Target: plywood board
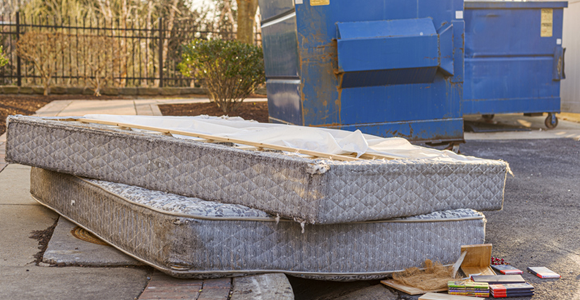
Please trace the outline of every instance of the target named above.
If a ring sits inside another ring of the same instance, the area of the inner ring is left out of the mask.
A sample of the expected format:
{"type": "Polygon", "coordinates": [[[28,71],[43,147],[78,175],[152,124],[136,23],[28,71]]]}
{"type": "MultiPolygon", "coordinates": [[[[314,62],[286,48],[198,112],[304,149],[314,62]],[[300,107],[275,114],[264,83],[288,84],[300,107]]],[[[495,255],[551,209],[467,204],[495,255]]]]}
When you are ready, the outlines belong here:
{"type": "Polygon", "coordinates": [[[470,275],[497,275],[489,266],[485,267],[466,267],[462,266],[461,268],[466,277],[470,277],[470,275]]]}
{"type": "Polygon", "coordinates": [[[491,263],[492,244],[480,244],[478,245],[465,245],[461,246],[461,252],[467,251],[467,253],[460,267],[488,267],[491,263]]]}
{"type": "Polygon", "coordinates": [[[418,300],[467,300],[482,299],[480,298],[471,297],[465,296],[453,295],[438,293],[428,293],[418,298],[420,299],[418,300]]]}
{"type": "Polygon", "coordinates": [[[404,285],[397,282],[393,280],[382,280],[381,283],[385,285],[395,289],[406,293],[410,295],[418,295],[433,292],[447,291],[447,288],[442,288],[442,289],[426,291],[421,289],[404,285]]]}

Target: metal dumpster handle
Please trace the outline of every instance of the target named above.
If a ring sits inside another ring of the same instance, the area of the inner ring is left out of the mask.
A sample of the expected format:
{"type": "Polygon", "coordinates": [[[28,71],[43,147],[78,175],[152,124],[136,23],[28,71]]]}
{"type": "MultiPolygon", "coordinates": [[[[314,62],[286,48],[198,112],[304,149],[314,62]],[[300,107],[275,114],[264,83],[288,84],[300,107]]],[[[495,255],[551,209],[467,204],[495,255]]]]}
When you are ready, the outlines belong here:
{"type": "Polygon", "coordinates": [[[565,56],[566,48],[563,48],[561,59],[562,63],[561,64],[561,79],[566,79],[565,70],[565,56]]]}
{"type": "Polygon", "coordinates": [[[566,78],[564,69],[565,65],[565,60],[564,58],[566,49],[558,45],[555,49],[553,59],[553,80],[555,81],[559,81],[566,78]]]}

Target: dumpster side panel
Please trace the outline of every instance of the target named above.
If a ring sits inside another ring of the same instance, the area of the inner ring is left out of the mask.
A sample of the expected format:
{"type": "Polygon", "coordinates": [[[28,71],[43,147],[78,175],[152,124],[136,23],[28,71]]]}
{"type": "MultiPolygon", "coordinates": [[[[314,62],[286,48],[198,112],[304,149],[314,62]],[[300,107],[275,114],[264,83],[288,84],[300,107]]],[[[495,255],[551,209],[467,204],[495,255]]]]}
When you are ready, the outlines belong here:
{"type": "Polygon", "coordinates": [[[562,48],[563,7],[568,5],[564,2],[502,2],[470,1],[465,3],[465,24],[466,28],[465,43],[465,72],[463,114],[529,113],[544,112],[558,112],[560,108],[560,80],[563,74],[560,69],[562,48]]]}
{"type": "Polygon", "coordinates": [[[466,47],[466,56],[470,57],[487,56],[502,56],[515,55],[519,56],[530,55],[536,56],[541,55],[553,55],[555,47],[558,39],[562,40],[562,31],[563,9],[553,9],[553,29],[551,37],[541,37],[541,9],[469,9],[465,11],[466,29],[467,35],[465,39],[466,47]]]}
{"type": "Polygon", "coordinates": [[[497,57],[467,58],[465,62],[466,77],[472,79],[464,84],[464,98],[463,109],[472,114],[488,114],[522,112],[554,112],[559,110],[559,81],[554,81],[552,72],[553,66],[553,58],[546,56],[526,56],[522,57],[497,57]]]}
{"type": "Polygon", "coordinates": [[[286,19],[264,25],[262,31],[264,36],[262,40],[263,46],[265,70],[268,78],[279,77],[289,78],[287,77],[299,78],[298,47],[296,32],[296,17],[290,17],[286,19]]]}
{"type": "MultiPolygon", "coordinates": [[[[436,31],[448,26],[454,21],[459,21],[457,29],[453,28],[453,54],[463,53],[463,43],[457,43],[458,39],[462,40],[463,24],[457,12],[463,12],[463,1],[455,0],[425,0],[413,1],[371,0],[362,5],[357,1],[332,0],[329,5],[311,6],[308,0],[296,6],[301,85],[302,114],[305,125],[347,129],[351,130],[360,129],[364,132],[385,136],[400,136],[415,140],[463,140],[461,113],[462,82],[437,71],[431,83],[395,84],[367,87],[340,88],[342,79],[338,71],[338,60],[336,46],[337,32],[336,23],[403,19],[432,18],[436,31]]],[[[454,72],[463,73],[462,61],[461,66],[453,67],[454,72]]]]}
{"type": "Polygon", "coordinates": [[[269,79],[267,82],[268,104],[269,116],[270,122],[281,123],[288,123],[298,125],[302,125],[302,119],[300,95],[300,79],[269,79]]]}
{"type": "Polygon", "coordinates": [[[276,0],[272,1],[260,0],[260,7],[262,15],[262,42],[264,54],[265,71],[267,78],[268,104],[270,122],[289,123],[303,125],[301,108],[300,85],[300,72],[298,46],[296,27],[296,19],[293,0],[276,0]]]}
{"type": "Polygon", "coordinates": [[[277,16],[285,14],[294,9],[294,0],[259,0],[259,4],[260,12],[262,19],[262,23],[266,23],[271,20],[276,18],[277,16]]]}

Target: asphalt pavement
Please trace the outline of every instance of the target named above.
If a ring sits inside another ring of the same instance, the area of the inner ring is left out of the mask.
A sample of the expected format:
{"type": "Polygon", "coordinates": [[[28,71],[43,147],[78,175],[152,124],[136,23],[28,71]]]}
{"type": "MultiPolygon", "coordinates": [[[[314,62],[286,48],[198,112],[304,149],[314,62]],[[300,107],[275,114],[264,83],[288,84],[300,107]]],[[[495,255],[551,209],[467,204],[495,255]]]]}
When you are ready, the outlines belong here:
{"type": "MultiPolygon", "coordinates": [[[[523,277],[536,288],[534,299],[563,299],[580,299],[580,141],[572,139],[542,139],[540,140],[500,140],[468,141],[461,149],[464,154],[486,158],[506,160],[515,175],[507,177],[503,211],[484,212],[487,218],[486,242],[493,244],[493,256],[503,258],[512,265],[522,270],[531,267],[544,266],[560,274],[562,279],[541,279],[525,271],[523,277]]],[[[515,299],[532,299],[530,298],[511,298],[515,299]]]]}

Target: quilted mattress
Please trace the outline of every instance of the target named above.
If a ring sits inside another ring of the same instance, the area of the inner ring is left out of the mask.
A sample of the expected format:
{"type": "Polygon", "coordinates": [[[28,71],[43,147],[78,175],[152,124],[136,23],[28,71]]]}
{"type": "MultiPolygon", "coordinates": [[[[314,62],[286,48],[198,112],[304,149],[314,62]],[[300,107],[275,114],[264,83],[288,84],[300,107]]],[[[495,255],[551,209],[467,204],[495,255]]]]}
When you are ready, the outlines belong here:
{"type": "Polygon", "coordinates": [[[504,161],[480,160],[467,162],[421,159],[339,161],[316,159],[282,153],[242,150],[226,145],[206,143],[156,134],[123,130],[117,127],[12,115],[8,120],[6,161],[23,164],[84,177],[121,183],[213,201],[243,205],[262,210],[272,214],[313,224],[329,224],[386,219],[468,207],[478,211],[502,209],[505,181],[508,165],[504,161]]]}
{"type": "Polygon", "coordinates": [[[120,250],[172,276],[200,278],[235,276],[268,272],[283,272],[294,276],[341,281],[382,278],[388,273],[419,265],[427,258],[447,264],[455,262],[460,253],[460,245],[484,243],[486,219],[482,214],[470,209],[452,210],[411,217],[380,221],[322,225],[307,225],[303,228],[296,222],[276,218],[262,211],[239,205],[218,203],[116,183],[86,179],[32,167],[31,176],[31,193],[37,201],[98,236],[120,250]]]}

